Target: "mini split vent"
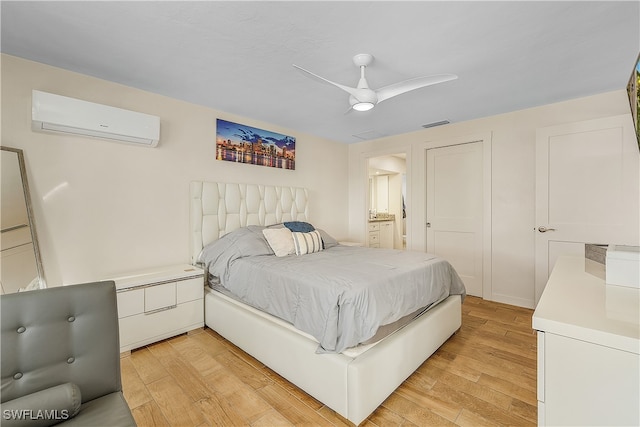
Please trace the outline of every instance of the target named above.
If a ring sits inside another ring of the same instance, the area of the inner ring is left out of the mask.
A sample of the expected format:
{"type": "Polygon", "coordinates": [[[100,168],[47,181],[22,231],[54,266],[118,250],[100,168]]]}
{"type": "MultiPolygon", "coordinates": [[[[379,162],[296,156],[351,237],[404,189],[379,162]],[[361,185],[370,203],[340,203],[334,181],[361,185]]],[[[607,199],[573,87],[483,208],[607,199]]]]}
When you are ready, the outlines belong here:
{"type": "Polygon", "coordinates": [[[49,93],[33,90],[32,95],[32,127],[34,131],[62,133],[94,137],[141,146],[154,147],[158,144],[160,133],[160,118],[155,116],[137,112],[99,104],[49,93]]]}

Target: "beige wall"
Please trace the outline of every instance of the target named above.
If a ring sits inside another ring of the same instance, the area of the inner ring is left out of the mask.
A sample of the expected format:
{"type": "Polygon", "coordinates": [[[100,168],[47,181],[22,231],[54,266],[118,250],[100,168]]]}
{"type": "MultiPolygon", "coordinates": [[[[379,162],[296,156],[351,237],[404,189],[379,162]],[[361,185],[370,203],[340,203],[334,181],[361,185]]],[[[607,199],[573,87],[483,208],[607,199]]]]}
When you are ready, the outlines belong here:
{"type": "Polygon", "coordinates": [[[273,125],[207,108],[7,55],[2,55],[1,69],[2,75],[2,145],[24,149],[45,271],[50,285],[90,281],[133,270],[189,261],[189,181],[197,180],[256,183],[275,185],[305,187],[309,190],[311,219],[314,223],[339,239],[347,237],[347,146],[273,125]],[[161,120],[161,139],[158,148],[147,148],[82,137],[40,133],[31,131],[31,93],[33,89],[49,92],[159,116],[161,120]],[[291,171],[215,160],[216,117],[296,137],[296,171],[291,171]]]}
{"type": "Polygon", "coordinates": [[[425,148],[450,141],[489,135],[491,139],[491,257],[491,299],[531,307],[534,299],[534,249],[535,133],[537,128],[590,119],[629,113],[625,90],[589,97],[347,146],[280,127],[10,56],[2,55],[2,128],[2,145],[24,149],[46,274],[52,285],[93,280],[132,270],[189,261],[188,212],[188,184],[193,180],[258,183],[302,186],[310,189],[312,221],[338,238],[364,242],[367,216],[367,158],[401,152],[407,153],[407,221],[408,247],[417,250],[425,249],[425,148]],[[32,88],[160,116],[162,120],[161,139],[159,147],[150,149],[86,138],[31,132],[30,113],[32,88]],[[216,117],[295,136],[297,140],[296,171],[285,171],[259,166],[234,164],[214,160],[216,117]]]}
{"type": "Polygon", "coordinates": [[[349,146],[349,208],[350,240],[361,240],[365,234],[366,214],[366,163],[368,157],[400,152],[407,152],[407,247],[417,250],[426,250],[425,210],[426,204],[425,184],[426,149],[450,142],[465,142],[488,137],[491,141],[491,165],[490,176],[492,184],[488,197],[491,204],[491,233],[489,245],[491,254],[489,294],[485,298],[517,305],[534,307],[534,244],[535,210],[535,147],[536,129],[543,127],[630,113],[626,90],[613,92],[470,121],[443,126],[383,139],[358,143],[349,146]]]}

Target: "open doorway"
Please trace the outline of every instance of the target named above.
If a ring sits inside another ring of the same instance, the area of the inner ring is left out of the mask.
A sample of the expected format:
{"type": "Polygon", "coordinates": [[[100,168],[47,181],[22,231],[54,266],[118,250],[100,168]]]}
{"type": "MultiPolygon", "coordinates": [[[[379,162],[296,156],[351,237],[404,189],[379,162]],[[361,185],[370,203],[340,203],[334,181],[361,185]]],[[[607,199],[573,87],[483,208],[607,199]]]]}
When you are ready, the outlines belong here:
{"type": "Polygon", "coordinates": [[[369,191],[369,208],[368,223],[367,246],[372,247],[406,249],[407,194],[406,187],[406,153],[399,153],[369,158],[368,163],[369,191]]]}

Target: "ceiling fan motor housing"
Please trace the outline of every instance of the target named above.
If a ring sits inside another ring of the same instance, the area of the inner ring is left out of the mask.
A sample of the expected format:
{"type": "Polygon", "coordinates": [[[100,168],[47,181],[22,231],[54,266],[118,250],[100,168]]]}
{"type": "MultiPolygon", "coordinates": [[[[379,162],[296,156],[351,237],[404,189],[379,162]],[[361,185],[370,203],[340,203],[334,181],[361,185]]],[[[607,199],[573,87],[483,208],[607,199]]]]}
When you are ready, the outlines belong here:
{"type": "Polygon", "coordinates": [[[353,57],[353,61],[355,65],[359,67],[364,66],[366,67],[372,63],[374,58],[371,54],[358,54],[353,57]]]}
{"type": "Polygon", "coordinates": [[[368,89],[358,89],[356,96],[352,95],[349,98],[350,105],[352,106],[358,103],[369,103],[375,105],[378,101],[376,93],[372,90],[367,88],[368,89]]]}

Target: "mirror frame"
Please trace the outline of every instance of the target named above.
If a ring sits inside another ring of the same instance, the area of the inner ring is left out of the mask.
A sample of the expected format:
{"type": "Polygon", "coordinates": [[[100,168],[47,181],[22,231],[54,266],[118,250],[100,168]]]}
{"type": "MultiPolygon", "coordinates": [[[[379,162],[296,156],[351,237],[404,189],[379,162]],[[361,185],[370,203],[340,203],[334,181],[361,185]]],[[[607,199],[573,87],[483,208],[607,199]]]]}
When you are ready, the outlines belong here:
{"type": "Polygon", "coordinates": [[[39,279],[41,288],[45,288],[47,286],[40,252],[35,223],[35,217],[32,206],[29,187],[28,183],[25,163],[23,150],[15,148],[3,146],[0,146],[0,150],[12,152],[17,154],[19,170],[22,184],[25,202],[30,229],[34,253],[37,272],[39,279]]]}

